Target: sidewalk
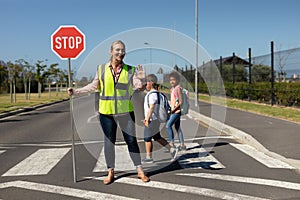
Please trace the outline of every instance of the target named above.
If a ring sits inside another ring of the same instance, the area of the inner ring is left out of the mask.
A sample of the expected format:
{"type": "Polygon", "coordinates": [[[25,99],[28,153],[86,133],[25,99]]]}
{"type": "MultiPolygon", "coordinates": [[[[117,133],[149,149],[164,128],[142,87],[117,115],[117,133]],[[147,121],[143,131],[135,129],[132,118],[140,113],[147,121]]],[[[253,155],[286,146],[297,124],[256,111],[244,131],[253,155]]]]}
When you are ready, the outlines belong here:
{"type": "Polygon", "coordinates": [[[229,135],[232,135],[243,142],[248,144],[254,147],[268,155],[286,162],[299,169],[300,169],[300,124],[288,121],[266,116],[229,108],[226,109],[226,118],[224,124],[211,119],[210,117],[211,109],[211,104],[199,101],[200,113],[192,111],[189,113],[192,117],[197,118],[204,123],[209,125],[229,135]]]}

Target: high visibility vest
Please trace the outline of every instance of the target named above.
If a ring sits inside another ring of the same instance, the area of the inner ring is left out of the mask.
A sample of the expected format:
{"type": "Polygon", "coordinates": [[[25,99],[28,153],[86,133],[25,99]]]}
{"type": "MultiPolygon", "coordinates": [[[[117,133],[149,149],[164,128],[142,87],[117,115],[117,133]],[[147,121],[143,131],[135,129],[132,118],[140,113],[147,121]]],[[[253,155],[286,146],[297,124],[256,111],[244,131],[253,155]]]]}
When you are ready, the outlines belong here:
{"type": "Polygon", "coordinates": [[[124,64],[122,69],[117,83],[114,82],[114,77],[109,66],[108,62],[105,66],[101,65],[98,66],[98,75],[100,83],[99,98],[99,113],[104,114],[119,114],[131,112],[135,109],[134,108],[131,101],[131,97],[133,93],[132,79],[134,70],[135,68],[131,66],[124,64]]]}

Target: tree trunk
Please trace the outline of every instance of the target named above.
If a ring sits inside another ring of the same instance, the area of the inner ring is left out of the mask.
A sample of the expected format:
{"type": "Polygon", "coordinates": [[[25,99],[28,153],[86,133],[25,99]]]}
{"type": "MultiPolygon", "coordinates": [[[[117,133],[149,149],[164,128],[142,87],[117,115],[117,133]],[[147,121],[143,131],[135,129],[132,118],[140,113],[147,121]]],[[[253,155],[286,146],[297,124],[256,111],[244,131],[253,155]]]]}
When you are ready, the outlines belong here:
{"type": "Polygon", "coordinates": [[[13,102],[16,103],[16,84],[17,83],[13,82],[13,94],[14,92],[13,98],[13,102]]]}
{"type": "Polygon", "coordinates": [[[38,98],[41,98],[41,84],[39,80],[38,85],[38,98]]]}
{"type": "Polygon", "coordinates": [[[48,93],[50,99],[51,96],[51,83],[48,83],[48,93]]]}
{"type": "Polygon", "coordinates": [[[31,79],[29,78],[28,92],[28,100],[30,100],[31,86],[31,79]]]}
{"type": "Polygon", "coordinates": [[[10,103],[13,103],[13,99],[12,86],[12,82],[10,82],[10,103]]]}
{"type": "Polygon", "coordinates": [[[58,96],[58,83],[56,81],[56,96],[58,96]]]}

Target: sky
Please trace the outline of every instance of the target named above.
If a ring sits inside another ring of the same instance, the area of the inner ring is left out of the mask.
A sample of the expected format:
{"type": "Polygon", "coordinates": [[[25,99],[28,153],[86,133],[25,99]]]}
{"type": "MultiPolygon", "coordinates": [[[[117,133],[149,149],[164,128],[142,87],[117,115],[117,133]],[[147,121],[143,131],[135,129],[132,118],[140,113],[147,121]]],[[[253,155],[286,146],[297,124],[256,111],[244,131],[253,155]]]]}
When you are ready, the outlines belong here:
{"type": "MultiPolygon", "coordinates": [[[[33,64],[38,60],[47,60],[47,64],[58,63],[61,68],[67,68],[67,61],[57,57],[51,50],[51,34],[61,25],[75,25],[86,35],[86,48],[79,58],[72,61],[72,66],[77,70],[84,60],[93,50],[99,44],[114,35],[133,29],[147,27],[158,27],[177,31],[195,40],[195,0],[84,0],[0,0],[0,60],[13,62],[18,59],[24,59],[33,64]]],[[[234,52],[239,56],[246,59],[248,48],[251,48],[253,57],[270,53],[270,42],[274,41],[276,50],[281,50],[300,47],[300,26],[299,22],[300,16],[300,0],[294,0],[199,0],[198,12],[199,16],[198,33],[199,44],[204,48],[213,59],[229,56],[234,52]]]]}

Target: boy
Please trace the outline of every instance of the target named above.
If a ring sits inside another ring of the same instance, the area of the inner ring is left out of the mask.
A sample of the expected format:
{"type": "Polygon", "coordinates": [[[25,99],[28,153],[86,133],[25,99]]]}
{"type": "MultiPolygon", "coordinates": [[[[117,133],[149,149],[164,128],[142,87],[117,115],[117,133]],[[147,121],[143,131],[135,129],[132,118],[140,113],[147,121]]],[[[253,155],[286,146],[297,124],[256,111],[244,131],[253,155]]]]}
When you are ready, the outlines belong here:
{"type": "Polygon", "coordinates": [[[146,77],[147,84],[146,85],[146,89],[148,92],[144,100],[144,113],[145,117],[144,122],[145,127],[144,134],[144,138],[146,150],[146,158],[141,161],[144,163],[151,163],[153,162],[152,153],[153,146],[152,142],[152,138],[160,144],[168,149],[171,154],[172,158],[171,161],[175,160],[178,150],[177,148],[171,148],[171,147],[167,141],[162,137],[161,138],[159,127],[160,129],[160,123],[154,113],[155,104],[159,103],[158,102],[158,89],[159,85],[157,83],[157,77],[153,74],[151,74],[146,77]]]}

